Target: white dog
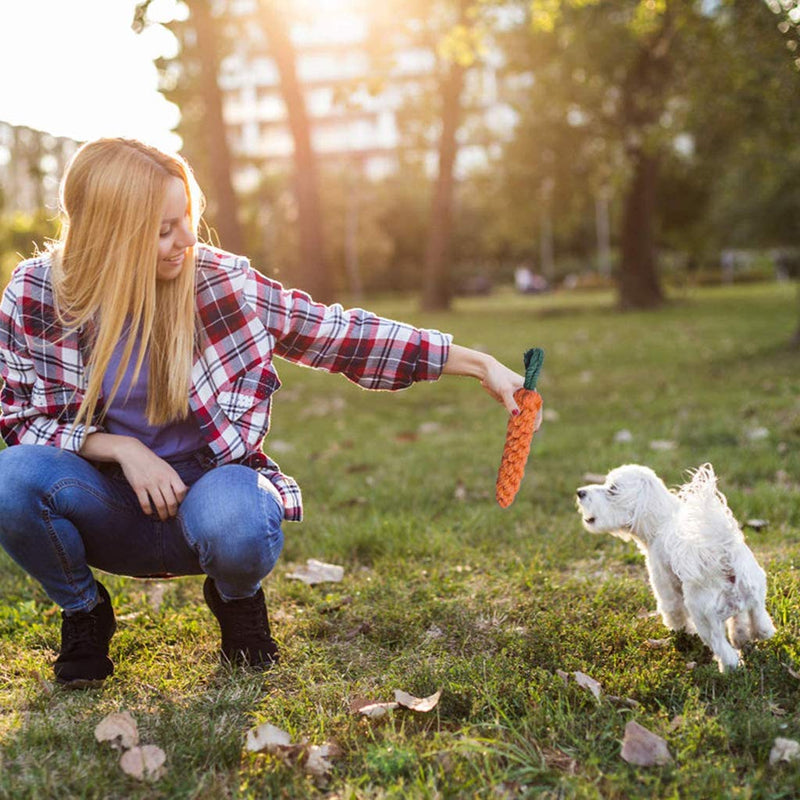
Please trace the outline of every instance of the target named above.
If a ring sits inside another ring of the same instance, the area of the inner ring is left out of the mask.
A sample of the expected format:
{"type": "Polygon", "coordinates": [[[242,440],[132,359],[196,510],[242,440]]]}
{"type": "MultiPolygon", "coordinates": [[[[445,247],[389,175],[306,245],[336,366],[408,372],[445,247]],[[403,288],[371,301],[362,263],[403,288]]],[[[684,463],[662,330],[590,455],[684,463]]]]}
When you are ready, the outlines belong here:
{"type": "Polygon", "coordinates": [[[770,638],[776,630],[765,608],[766,576],[748,547],[723,494],[718,491],[712,465],[706,464],[695,471],[690,482],[675,492],[669,490],[651,469],[638,465],[625,465],[611,471],[603,483],[584,486],[577,490],[577,503],[586,529],[593,533],[610,533],[623,539],[634,541],[644,554],[652,588],[664,623],[668,628],[696,633],[713,652],[722,672],[733,669],[740,663],[739,649],[750,640],[770,638]]]}

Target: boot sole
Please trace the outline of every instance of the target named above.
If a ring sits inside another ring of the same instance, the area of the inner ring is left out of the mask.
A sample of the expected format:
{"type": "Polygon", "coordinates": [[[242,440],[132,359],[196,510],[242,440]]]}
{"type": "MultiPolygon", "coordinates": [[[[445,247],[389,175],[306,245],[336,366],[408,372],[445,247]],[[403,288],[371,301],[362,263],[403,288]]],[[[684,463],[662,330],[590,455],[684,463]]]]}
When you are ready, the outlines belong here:
{"type": "Polygon", "coordinates": [[[63,688],[68,690],[94,688],[99,688],[104,684],[105,680],[104,678],[98,679],[81,679],[65,680],[60,678],[56,678],[56,683],[63,688]]]}

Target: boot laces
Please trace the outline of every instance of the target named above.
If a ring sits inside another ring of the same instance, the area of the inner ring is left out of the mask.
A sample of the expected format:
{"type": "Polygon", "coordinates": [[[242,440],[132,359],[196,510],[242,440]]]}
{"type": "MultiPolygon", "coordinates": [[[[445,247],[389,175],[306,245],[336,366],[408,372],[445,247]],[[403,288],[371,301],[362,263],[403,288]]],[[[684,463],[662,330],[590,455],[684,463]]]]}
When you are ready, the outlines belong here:
{"type": "Polygon", "coordinates": [[[90,611],[71,615],[64,617],[64,625],[62,635],[62,656],[72,652],[79,651],[83,652],[87,649],[95,649],[100,646],[98,641],[96,620],[90,611]]]}
{"type": "Polygon", "coordinates": [[[253,597],[232,601],[229,605],[236,603],[235,613],[230,615],[231,633],[235,639],[251,643],[255,640],[261,642],[267,642],[272,639],[268,631],[268,620],[263,598],[259,594],[253,597]]]}

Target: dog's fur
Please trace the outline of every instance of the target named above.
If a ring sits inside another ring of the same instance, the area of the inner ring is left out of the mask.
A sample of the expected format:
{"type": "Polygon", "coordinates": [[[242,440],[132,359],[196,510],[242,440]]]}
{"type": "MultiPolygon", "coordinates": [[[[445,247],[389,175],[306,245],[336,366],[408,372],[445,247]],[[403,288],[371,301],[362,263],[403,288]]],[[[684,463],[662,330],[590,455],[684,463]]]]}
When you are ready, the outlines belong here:
{"type": "Polygon", "coordinates": [[[635,542],[645,556],[650,581],[662,619],[668,628],[696,633],[713,652],[721,671],[733,670],[740,664],[740,648],[750,640],[770,638],[776,630],[765,608],[766,576],[748,546],[723,494],[718,490],[716,477],[710,464],[703,465],[694,472],[689,483],[672,492],[649,467],[631,464],[612,470],[603,483],[584,486],[577,490],[577,503],[585,528],[592,533],[607,533],[635,542]]]}

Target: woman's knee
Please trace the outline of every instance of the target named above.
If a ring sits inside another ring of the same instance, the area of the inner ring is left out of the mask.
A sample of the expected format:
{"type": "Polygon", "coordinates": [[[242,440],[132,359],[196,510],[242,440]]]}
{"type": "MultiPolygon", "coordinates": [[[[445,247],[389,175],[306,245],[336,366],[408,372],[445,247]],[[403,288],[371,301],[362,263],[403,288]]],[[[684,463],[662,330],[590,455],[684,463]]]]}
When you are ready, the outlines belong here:
{"type": "Polygon", "coordinates": [[[54,448],[40,445],[15,445],[0,451],[0,504],[6,510],[9,503],[13,505],[30,502],[30,495],[40,493],[45,486],[59,474],[56,456],[61,453],[54,448]]]}
{"type": "Polygon", "coordinates": [[[253,470],[236,464],[211,470],[194,485],[183,502],[179,514],[187,539],[198,549],[201,563],[215,562],[235,571],[262,577],[271,571],[279,556],[283,546],[283,534],[281,526],[283,515],[282,505],[259,481],[261,476],[253,470]]]}

